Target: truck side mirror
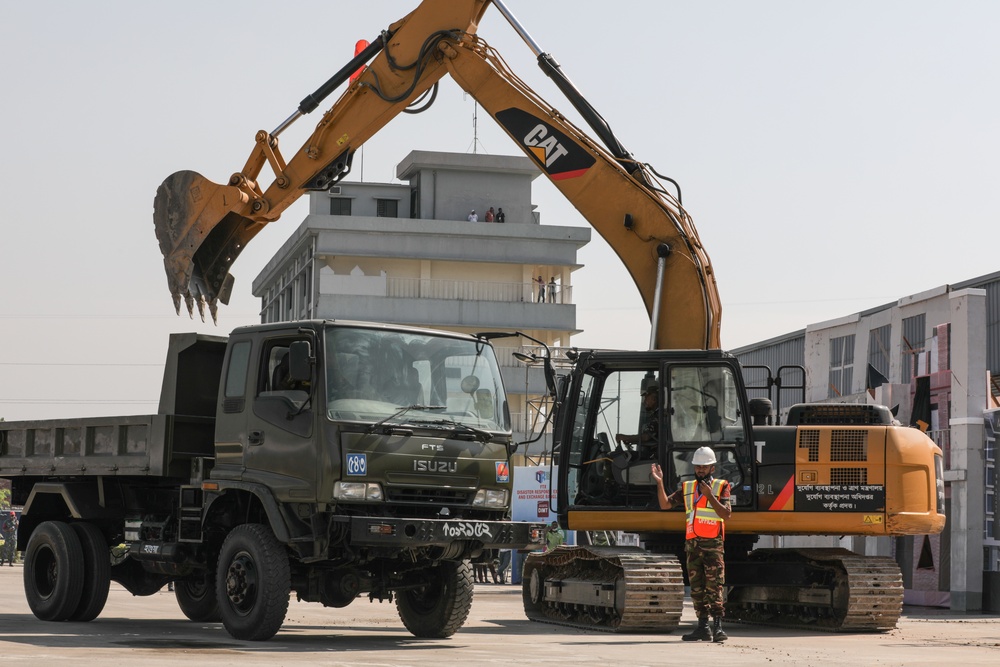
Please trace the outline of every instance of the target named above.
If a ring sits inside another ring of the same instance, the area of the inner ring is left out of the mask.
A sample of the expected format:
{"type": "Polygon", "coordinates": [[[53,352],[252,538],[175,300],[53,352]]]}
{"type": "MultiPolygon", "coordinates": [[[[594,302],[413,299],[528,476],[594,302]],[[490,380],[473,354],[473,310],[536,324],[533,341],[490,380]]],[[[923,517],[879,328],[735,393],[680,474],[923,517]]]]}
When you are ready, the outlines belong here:
{"type": "Polygon", "coordinates": [[[289,376],[292,381],[301,382],[309,382],[312,378],[312,366],[313,360],[310,341],[305,340],[291,342],[289,349],[289,376]]]}

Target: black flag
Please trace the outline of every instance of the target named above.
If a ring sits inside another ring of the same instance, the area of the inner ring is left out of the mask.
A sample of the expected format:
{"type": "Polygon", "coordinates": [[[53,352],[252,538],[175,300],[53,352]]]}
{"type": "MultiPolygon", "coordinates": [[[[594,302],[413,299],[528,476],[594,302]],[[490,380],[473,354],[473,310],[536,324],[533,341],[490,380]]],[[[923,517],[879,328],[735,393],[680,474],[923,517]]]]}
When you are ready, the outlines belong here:
{"type": "Polygon", "coordinates": [[[888,378],[887,378],[870,363],[867,364],[866,389],[873,399],[875,399],[874,390],[878,387],[889,382],[888,378]]]}

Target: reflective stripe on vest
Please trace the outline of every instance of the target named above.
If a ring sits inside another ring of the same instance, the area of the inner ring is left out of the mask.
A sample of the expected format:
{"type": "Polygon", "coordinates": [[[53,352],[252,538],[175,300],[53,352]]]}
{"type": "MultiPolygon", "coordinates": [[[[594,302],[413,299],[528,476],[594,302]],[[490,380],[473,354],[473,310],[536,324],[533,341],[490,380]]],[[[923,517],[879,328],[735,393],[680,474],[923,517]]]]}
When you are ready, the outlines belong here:
{"type": "MultiPolygon", "coordinates": [[[[698,495],[696,500],[697,481],[684,481],[683,486],[683,491],[686,515],[686,539],[699,538],[712,538],[724,536],[724,522],[709,503],[707,496],[698,495]]],[[[712,482],[712,491],[716,498],[720,496],[725,480],[715,479],[712,482]]]]}

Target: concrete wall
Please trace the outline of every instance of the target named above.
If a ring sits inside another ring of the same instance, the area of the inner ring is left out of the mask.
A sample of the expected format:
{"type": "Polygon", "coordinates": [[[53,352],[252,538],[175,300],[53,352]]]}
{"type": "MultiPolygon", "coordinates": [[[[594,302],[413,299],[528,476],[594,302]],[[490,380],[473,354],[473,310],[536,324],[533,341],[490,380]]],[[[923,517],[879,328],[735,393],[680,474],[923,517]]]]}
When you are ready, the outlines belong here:
{"type": "Polygon", "coordinates": [[[549,305],[539,306],[532,303],[512,303],[485,301],[472,301],[449,299],[413,299],[377,298],[361,295],[338,295],[320,295],[317,311],[321,313],[336,313],[339,318],[409,324],[420,326],[443,328],[469,327],[475,330],[511,330],[511,323],[519,323],[516,328],[527,331],[543,331],[558,332],[573,331],[575,326],[576,309],[574,305],[549,305]]]}
{"type": "Polygon", "coordinates": [[[951,515],[949,525],[951,536],[951,608],[958,610],[981,610],[983,602],[983,553],[985,444],[985,427],[983,417],[986,407],[986,347],[985,290],[968,289],[950,294],[952,337],[951,371],[953,376],[952,389],[952,407],[949,425],[951,432],[951,468],[950,483],[951,515]]]}
{"type": "Polygon", "coordinates": [[[310,214],[319,215],[330,215],[330,200],[336,198],[349,198],[352,202],[351,216],[376,217],[377,213],[377,199],[397,200],[397,218],[407,219],[411,217],[410,206],[410,186],[398,184],[376,183],[365,183],[363,187],[357,187],[358,184],[347,182],[334,187],[335,191],[316,194],[310,197],[310,214]]]}
{"type": "Polygon", "coordinates": [[[531,202],[531,183],[540,173],[531,160],[522,156],[504,156],[413,151],[397,166],[397,177],[408,182],[418,193],[418,217],[427,220],[466,220],[471,209],[475,209],[482,223],[488,207],[503,208],[507,224],[538,224],[531,202]]]}

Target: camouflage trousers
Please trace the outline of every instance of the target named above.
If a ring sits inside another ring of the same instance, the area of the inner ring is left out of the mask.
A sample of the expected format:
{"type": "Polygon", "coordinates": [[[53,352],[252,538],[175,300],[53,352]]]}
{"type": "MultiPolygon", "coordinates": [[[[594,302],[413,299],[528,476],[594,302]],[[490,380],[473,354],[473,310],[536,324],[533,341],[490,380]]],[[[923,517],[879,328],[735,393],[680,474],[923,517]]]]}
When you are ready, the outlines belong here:
{"type": "Polygon", "coordinates": [[[3,535],[4,543],[0,548],[0,565],[7,563],[11,563],[15,560],[16,552],[15,535],[3,535]]]}
{"type": "Polygon", "coordinates": [[[724,613],[725,572],[723,538],[705,539],[704,537],[686,540],[685,547],[688,575],[694,609],[698,618],[713,617],[722,618],[724,613]]]}

